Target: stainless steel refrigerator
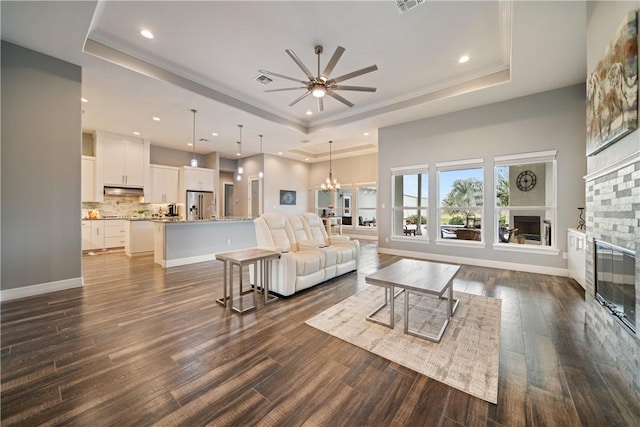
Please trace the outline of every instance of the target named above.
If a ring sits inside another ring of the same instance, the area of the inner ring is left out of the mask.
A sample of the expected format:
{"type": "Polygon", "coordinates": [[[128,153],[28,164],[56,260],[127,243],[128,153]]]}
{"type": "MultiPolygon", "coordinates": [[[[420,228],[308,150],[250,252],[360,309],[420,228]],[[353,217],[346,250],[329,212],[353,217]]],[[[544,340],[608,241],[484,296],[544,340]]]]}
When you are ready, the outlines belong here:
{"type": "Polygon", "coordinates": [[[197,191],[186,191],[186,216],[188,221],[194,220],[209,219],[214,217],[215,213],[215,201],[213,192],[197,191]]]}

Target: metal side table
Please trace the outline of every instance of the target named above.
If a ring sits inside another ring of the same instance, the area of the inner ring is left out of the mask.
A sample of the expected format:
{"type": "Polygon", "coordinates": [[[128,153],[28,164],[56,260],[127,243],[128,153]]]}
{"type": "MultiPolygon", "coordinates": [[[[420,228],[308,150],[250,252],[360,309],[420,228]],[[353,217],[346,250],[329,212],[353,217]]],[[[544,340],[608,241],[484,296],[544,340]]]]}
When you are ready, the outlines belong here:
{"type": "Polygon", "coordinates": [[[277,296],[269,295],[269,283],[271,275],[271,262],[275,259],[279,259],[281,255],[277,252],[256,248],[245,249],[221,253],[216,254],[216,259],[224,262],[224,274],[223,297],[216,300],[221,305],[240,314],[256,309],[256,295],[259,286],[264,296],[264,305],[277,300],[277,296]],[[255,270],[255,278],[260,277],[260,285],[256,279],[253,289],[243,290],[243,267],[253,265],[255,270]],[[234,266],[238,266],[239,286],[238,298],[239,302],[238,306],[234,305],[233,293],[234,281],[233,276],[234,266]],[[252,292],[252,303],[249,307],[244,307],[243,296],[252,292]]]}

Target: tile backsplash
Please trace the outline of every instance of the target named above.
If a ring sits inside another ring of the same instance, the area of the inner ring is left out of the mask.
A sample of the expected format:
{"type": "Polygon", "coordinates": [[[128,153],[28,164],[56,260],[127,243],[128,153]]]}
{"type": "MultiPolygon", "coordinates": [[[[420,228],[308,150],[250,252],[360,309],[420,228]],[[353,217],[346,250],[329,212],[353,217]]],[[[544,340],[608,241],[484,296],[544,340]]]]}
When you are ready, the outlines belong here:
{"type": "Polygon", "coordinates": [[[82,202],[82,207],[83,211],[91,209],[99,211],[101,216],[128,216],[135,215],[135,210],[147,210],[144,216],[150,216],[155,215],[166,214],[168,210],[168,204],[157,204],[140,202],[140,197],[120,196],[104,196],[104,202],[82,202]]]}

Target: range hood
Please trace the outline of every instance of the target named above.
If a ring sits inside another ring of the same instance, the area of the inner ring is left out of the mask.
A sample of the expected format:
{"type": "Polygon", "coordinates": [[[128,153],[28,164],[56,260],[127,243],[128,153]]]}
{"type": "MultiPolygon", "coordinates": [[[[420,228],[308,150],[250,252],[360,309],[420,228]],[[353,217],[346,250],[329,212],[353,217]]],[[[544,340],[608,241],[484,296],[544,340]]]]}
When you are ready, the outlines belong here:
{"type": "Polygon", "coordinates": [[[137,187],[124,187],[104,186],[104,195],[111,196],[127,196],[140,197],[144,196],[144,192],[143,188],[137,187]]]}

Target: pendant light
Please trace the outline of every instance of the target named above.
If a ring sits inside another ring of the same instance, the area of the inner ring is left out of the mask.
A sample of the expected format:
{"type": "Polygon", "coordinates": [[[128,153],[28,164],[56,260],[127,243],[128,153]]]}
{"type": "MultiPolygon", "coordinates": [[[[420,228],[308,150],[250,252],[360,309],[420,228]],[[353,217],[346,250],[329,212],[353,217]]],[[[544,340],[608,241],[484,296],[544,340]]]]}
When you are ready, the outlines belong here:
{"type": "MultiPolygon", "coordinates": [[[[264,159],[262,155],[263,153],[263,148],[262,141],[263,135],[261,134],[257,136],[261,137],[260,138],[260,151],[261,159],[264,166],[264,159]]],[[[263,178],[264,176],[262,169],[259,172],[259,178],[263,178]]]]}
{"type": "Polygon", "coordinates": [[[329,141],[330,147],[330,162],[329,175],[326,179],[324,183],[321,184],[321,191],[335,191],[340,190],[340,185],[337,180],[333,178],[332,173],[332,142],[334,141],[329,141]]]}
{"type": "MultiPolygon", "coordinates": [[[[239,140],[237,143],[237,151],[236,156],[240,157],[242,153],[242,146],[241,148],[242,140],[242,130],[243,126],[242,124],[238,124],[239,132],[239,140]]],[[[240,181],[243,173],[244,173],[243,168],[242,166],[238,165],[237,172],[237,180],[240,181]]]]}
{"type": "Polygon", "coordinates": [[[192,141],[193,155],[191,161],[191,167],[198,167],[198,162],[196,158],[195,149],[196,149],[195,136],[196,118],[196,114],[197,110],[193,109],[190,110],[193,112],[193,137],[192,141]]]}

